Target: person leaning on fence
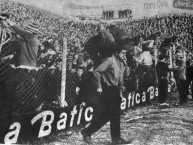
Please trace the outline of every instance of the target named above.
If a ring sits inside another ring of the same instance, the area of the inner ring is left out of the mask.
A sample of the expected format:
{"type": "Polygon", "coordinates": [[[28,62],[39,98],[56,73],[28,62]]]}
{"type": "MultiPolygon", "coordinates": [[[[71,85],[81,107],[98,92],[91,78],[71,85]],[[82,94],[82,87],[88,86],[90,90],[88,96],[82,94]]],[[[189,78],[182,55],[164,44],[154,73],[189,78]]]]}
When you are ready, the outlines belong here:
{"type": "Polygon", "coordinates": [[[170,70],[168,64],[166,62],[166,55],[164,54],[160,54],[159,56],[159,60],[156,66],[156,68],[158,79],[158,86],[159,90],[158,99],[158,103],[160,103],[160,105],[164,104],[168,95],[168,73],[170,70]]]}
{"type": "Polygon", "coordinates": [[[19,113],[22,102],[17,94],[16,88],[22,83],[33,79],[38,69],[37,69],[36,65],[37,59],[38,47],[40,44],[39,40],[38,40],[37,36],[40,32],[35,24],[28,24],[25,29],[25,30],[18,26],[13,22],[8,19],[4,18],[3,17],[4,23],[4,24],[11,28],[18,34],[22,37],[22,42],[20,43],[20,47],[18,51],[16,51],[14,56],[13,59],[14,64],[16,68],[14,71],[13,75],[5,82],[5,90],[4,95],[7,97],[9,102],[11,106],[10,109],[11,113],[13,111],[19,113]]]}
{"type": "Polygon", "coordinates": [[[123,60],[125,59],[126,55],[126,50],[118,49],[117,49],[114,55],[111,56],[103,60],[103,62],[98,66],[94,69],[93,73],[96,80],[97,90],[96,90],[100,95],[100,101],[102,108],[101,112],[95,120],[91,122],[91,124],[86,128],[81,131],[84,141],[88,143],[88,144],[92,144],[91,135],[96,132],[109,121],[110,121],[110,127],[112,143],[115,144],[119,144],[130,143],[129,141],[125,141],[125,140],[121,138],[120,125],[120,115],[121,111],[120,108],[122,93],[121,94],[123,87],[123,79],[124,71],[125,65],[124,67],[123,60]]]}

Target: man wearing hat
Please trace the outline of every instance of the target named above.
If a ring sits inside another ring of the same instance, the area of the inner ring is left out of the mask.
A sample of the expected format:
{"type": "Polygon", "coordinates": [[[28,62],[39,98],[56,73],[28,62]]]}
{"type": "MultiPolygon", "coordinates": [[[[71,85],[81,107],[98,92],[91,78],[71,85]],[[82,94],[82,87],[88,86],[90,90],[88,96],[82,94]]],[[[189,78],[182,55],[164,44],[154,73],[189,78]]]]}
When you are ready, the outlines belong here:
{"type": "Polygon", "coordinates": [[[11,106],[11,112],[14,111],[18,110],[22,103],[17,93],[16,89],[21,83],[32,80],[37,71],[36,62],[37,64],[37,59],[38,47],[40,43],[36,35],[40,33],[37,26],[34,24],[29,24],[27,25],[25,30],[21,28],[7,18],[6,17],[2,17],[3,21],[4,19],[4,24],[11,28],[18,34],[22,37],[22,38],[21,42],[17,45],[19,45],[19,49],[15,51],[13,58],[13,62],[15,66],[15,69],[13,74],[5,83],[5,95],[9,102],[11,106]]]}
{"type": "MultiPolygon", "coordinates": [[[[123,61],[126,57],[126,50],[125,50],[121,48],[119,49],[115,49],[113,55],[106,58],[99,64],[101,65],[96,66],[93,72],[94,76],[94,80],[96,80],[97,91],[99,95],[100,99],[100,102],[102,109],[98,115],[98,117],[93,120],[89,126],[81,131],[84,141],[88,143],[89,144],[93,144],[91,139],[91,135],[96,132],[102,127],[109,121],[110,121],[110,129],[112,142],[113,144],[117,144],[130,143],[121,138],[120,127],[120,108],[123,86],[123,79],[124,71],[125,67],[123,61]]],[[[107,35],[112,37],[102,37],[106,40],[101,39],[101,41],[107,42],[114,43],[114,41],[109,41],[108,39],[112,40],[113,37],[109,34],[107,35]]],[[[113,45],[105,44],[106,48],[113,45]]]]}
{"type": "Polygon", "coordinates": [[[181,105],[188,103],[187,102],[187,87],[188,87],[186,79],[186,63],[183,58],[183,54],[179,52],[177,53],[176,54],[176,66],[170,69],[173,71],[174,71],[174,76],[176,80],[177,87],[179,94],[179,102],[176,104],[181,105]]]}

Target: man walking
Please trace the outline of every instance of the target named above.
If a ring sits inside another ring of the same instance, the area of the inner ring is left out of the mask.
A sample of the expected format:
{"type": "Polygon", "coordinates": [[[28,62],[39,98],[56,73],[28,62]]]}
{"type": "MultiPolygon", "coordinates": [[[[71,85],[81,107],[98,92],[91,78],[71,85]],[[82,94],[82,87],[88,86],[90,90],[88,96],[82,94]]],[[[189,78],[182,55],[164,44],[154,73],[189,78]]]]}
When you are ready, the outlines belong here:
{"type": "Polygon", "coordinates": [[[94,75],[96,82],[97,87],[97,91],[100,95],[100,101],[102,108],[101,114],[98,115],[98,118],[91,122],[91,124],[86,128],[81,131],[84,141],[88,143],[88,144],[92,144],[91,135],[96,132],[109,121],[110,121],[110,127],[112,143],[115,144],[121,144],[130,143],[121,138],[120,125],[120,108],[122,93],[123,87],[124,89],[123,82],[123,76],[125,67],[123,61],[126,57],[126,50],[120,48],[115,51],[115,54],[110,57],[106,58],[99,66],[94,69],[94,75]]]}

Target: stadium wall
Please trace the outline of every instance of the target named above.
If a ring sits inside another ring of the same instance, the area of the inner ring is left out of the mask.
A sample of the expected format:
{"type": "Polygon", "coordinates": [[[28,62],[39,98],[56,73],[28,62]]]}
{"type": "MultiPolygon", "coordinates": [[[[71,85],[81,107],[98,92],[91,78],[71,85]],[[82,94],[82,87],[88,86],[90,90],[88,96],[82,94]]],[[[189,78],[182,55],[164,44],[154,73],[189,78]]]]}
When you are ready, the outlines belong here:
{"type": "Polygon", "coordinates": [[[84,17],[101,18],[102,16],[103,10],[113,10],[114,12],[114,18],[118,20],[118,12],[119,10],[130,9],[132,10],[133,18],[133,19],[137,19],[145,17],[151,17],[156,15],[159,14],[161,15],[171,13],[188,13],[193,14],[193,11],[190,9],[186,9],[174,8],[174,2],[179,1],[186,2],[190,0],[105,0],[107,1],[101,0],[70,0],[72,1],[66,0],[30,0],[14,0],[12,1],[21,2],[27,4],[32,5],[41,9],[46,10],[59,15],[69,17],[84,17]]]}

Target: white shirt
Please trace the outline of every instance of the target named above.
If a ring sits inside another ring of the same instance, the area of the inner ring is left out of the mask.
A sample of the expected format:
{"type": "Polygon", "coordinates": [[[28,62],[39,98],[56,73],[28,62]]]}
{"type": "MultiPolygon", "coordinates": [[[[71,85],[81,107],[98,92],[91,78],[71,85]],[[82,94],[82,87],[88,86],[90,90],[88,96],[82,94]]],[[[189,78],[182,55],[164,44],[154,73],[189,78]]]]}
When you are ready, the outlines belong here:
{"type": "Polygon", "coordinates": [[[145,51],[141,53],[139,57],[139,63],[143,64],[144,65],[153,65],[153,61],[152,56],[150,53],[150,51],[145,51]]]}

